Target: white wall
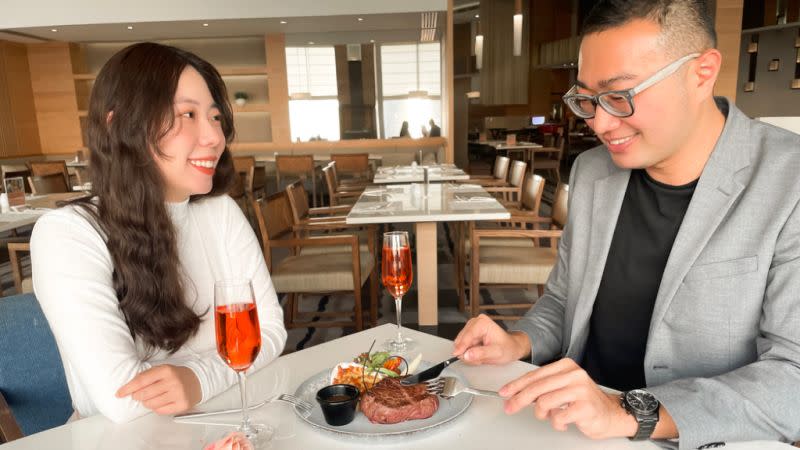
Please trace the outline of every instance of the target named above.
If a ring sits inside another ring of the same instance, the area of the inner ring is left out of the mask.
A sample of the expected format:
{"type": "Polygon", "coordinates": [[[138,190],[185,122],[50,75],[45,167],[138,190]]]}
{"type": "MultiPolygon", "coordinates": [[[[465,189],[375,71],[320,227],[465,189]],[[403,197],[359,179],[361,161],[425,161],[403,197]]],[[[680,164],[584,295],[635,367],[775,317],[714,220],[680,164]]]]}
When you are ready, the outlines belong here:
{"type": "Polygon", "coordinates": [[[761,117],[756,120],[758,120],[783,128],[793,132],[800,135],[800,117],[761,117]]]}
{"type": "Polygon", "coordinates": [[[242,0],[213,1],[209,0],[147,0],[125,1],[91,0],[0,0],[0,29],[84,24],[125,23],[164,21],[230,19],[251,18],[325,16],[362,14],[377,14],[408,12],[441,11],[447,9],[447,0],[242,0]]]}

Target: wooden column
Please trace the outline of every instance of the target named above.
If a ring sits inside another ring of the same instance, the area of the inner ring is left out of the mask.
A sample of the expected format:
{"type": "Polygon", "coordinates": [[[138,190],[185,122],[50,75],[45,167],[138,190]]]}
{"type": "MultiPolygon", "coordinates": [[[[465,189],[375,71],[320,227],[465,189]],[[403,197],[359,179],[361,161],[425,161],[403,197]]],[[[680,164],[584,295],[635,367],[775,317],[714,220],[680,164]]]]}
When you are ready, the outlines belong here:
{"type": "Polygon", "coordinates": [[[447,139],[445,147],[445,161],[448,163],[454,163],[454,140],[455,136],[454,115],[454,50],[453,39],[454,35],[453,0],[448,0],[446,19],[445,54],[445,63],[443,101],[443,106],[446,105],[446,110],[443,116],[442,124],[444,135],[447,139]]]}
{"type": "Polygon", "coordinates": [[[79,122],[75,83],[73,77],[72,62],[69,43],[53,42],[40,44],[31,44],[27,46],[33,96],[35,106],[42,154],[73,153],[84,146],[79,122]]]}
{"type": "Polygon", "coordinates": [[[743,8],[743,0],[716,0],[715,25],[718,43],[717,47],[722,55],[722,64],[714,91],[714,95],[724,96],[735,102],[736,97],[741,35],[741,28],[743,8]]]}
{"type": "Polygon", "coordinates": [[[289,117],[289,101],[284,34],[266,34],[265,39],[265,45],[268,81],[268,92],[271,115],[272,139],[273,144],[289,144],[291,140],[289,117]]]}
{"type": "Polygon", "coordinates": [[[0,41],[0,156],[5,157],[41,154],[41,148],[31,85],[28,59],[26,46],[22,44],[0,41]]]}

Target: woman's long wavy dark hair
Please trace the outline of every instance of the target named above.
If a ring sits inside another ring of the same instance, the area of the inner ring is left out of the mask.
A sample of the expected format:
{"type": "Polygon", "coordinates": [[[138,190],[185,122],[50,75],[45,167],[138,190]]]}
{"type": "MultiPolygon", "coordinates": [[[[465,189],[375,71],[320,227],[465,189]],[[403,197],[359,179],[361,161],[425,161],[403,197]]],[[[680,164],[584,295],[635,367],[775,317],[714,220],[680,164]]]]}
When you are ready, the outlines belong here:
{"type": "Polygon", "coordinates": [[[152,153],[163,155],[158,144],[173,126],[175,116],[173,102],[179,79],[185,68],[192,67],[203,77],[221,113],[221,126],[227,143],[215,170],[212,190],[207,194],[191,196],[190,201],[226,193],[235,175],[229,147],[234,135],[233,118],[224,82],[212,65],[193,54],[173,47],[152,43],[138,43],[125,48],[110,58],[97,76],[91,95],[88,117],[88,146],[91,152],[90,167],[93,199],[77,204],[89,213],[104,236],[113,262],[113,285],[122,312],[133,337],[141,340],[148,352],[160,349],[173,353],[197,332],[202,318],[187,304],[176,243],[176,232],[165,204],[165,183],[152,153]]]}

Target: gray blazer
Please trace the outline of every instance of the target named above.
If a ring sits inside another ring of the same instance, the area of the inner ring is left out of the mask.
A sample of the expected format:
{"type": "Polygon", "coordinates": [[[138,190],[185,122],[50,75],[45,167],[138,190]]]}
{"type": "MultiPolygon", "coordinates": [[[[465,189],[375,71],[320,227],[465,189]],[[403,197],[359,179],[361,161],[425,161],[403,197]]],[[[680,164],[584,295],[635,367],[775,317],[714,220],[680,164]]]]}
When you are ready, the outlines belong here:
{"type": "MultiPolygon", "coordinates": [[[[681,448],[694,448],[710,442],[764,439],[800,440],[800,136],[750,119],[723,98],[716,101],[727,118],[724,129],[702,173],[668,259],[652,314],[644,363],[647,387],[662,403],[678,425],[681,448]]],[[[582,361],[592,310],[631,171],[615,167],[604,146],[583,153],[575,162],[571,176],[568,222],[560,243],[558,261],[547,282],[545,294],[514,328],[528,333],[532,344],[532,363],[541,364],[563,356],[582,361]]]]}

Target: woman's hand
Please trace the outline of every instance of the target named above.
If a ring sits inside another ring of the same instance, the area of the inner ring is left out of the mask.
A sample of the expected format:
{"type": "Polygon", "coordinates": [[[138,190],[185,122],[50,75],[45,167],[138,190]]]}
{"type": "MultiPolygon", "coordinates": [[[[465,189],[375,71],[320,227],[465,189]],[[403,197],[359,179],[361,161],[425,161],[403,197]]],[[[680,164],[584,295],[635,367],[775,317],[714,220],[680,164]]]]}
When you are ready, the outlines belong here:
{"type": "Polygon", "coordinates": [[[470,319],[455,339],[453,355],[458,356],[464,361],[470,364],[503,364],[520,359],[530,354],[531,345],[528,336],[521,332],[508,333],[486,315],[482,314],[477,317],[470,319]]]}
{"type": "Polygon", "coordinates": [[[130,381],[119,389],[115,395],[119,398],[129,396],[157,414],[164,415],[180,413],[190,409],[200,402],[202,395],[199,381],[193,371],[186,367],[165,364],[153,367],[137,375],[130,381]]]}

